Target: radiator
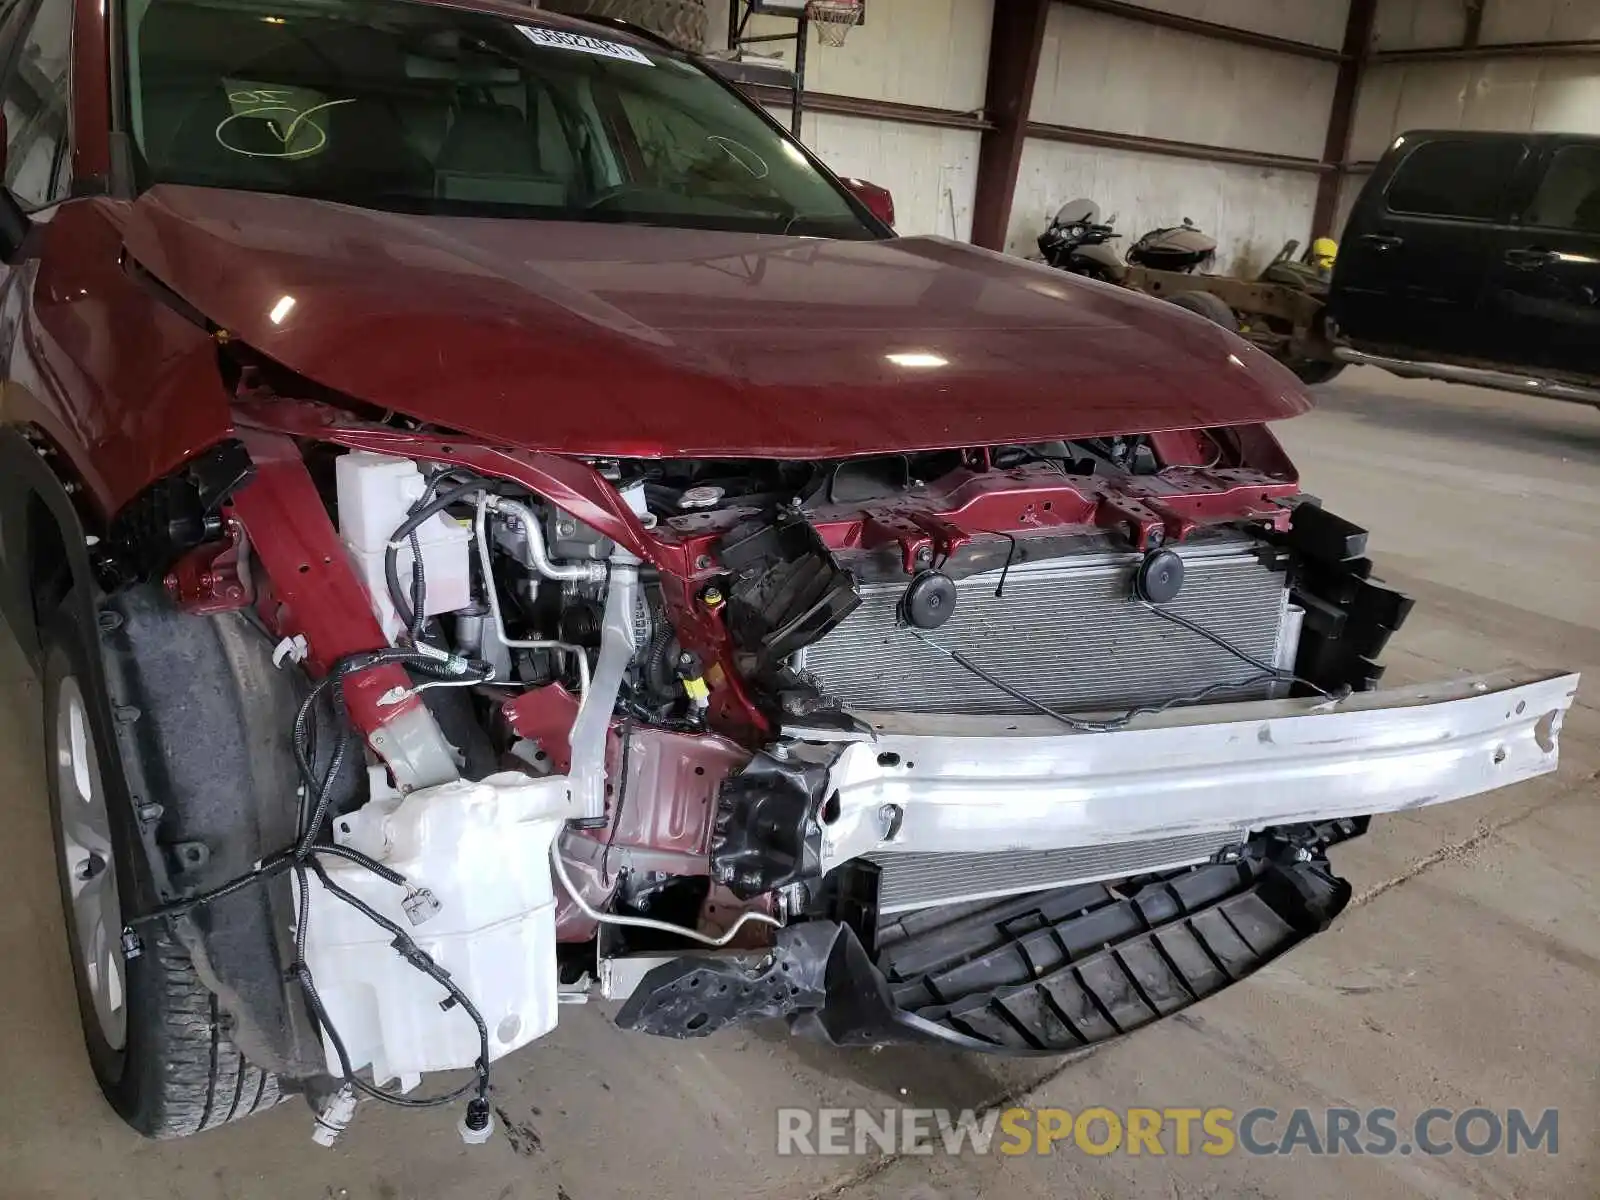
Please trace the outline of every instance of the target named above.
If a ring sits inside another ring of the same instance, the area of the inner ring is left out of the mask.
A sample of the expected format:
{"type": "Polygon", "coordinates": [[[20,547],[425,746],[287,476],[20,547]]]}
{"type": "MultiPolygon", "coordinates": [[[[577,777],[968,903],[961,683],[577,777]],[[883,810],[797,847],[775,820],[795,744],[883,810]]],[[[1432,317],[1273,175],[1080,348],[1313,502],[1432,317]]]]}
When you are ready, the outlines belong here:
{"type": "MultiPolygon", "coordinates": [[[[1244,680],[1260,673],[1214,644],[1153,614],[1131,597],[1131,579],[1139,554],[1117,552],[1076,555],[1013,566],[1001,597],[995,595],[999,571],[959,579],[956,609],[946,624],[928,634],[937,644],[960,652],[1001,681],[1058,711],[1092,712],[1160,703],[1214,684],[1244,680]]],[[[907,581],[862,584],[862,605],[831,634],[805,650],[799,665],[828,694],[859,710],[941,713],[998,714],[1028,711],[1028,707],[965,669],[897,624],[897,609],[907,581]]],[[[1299,621],[1291,621],[1285,575],[1266,566],[1243,540],[1175,547],[1185,558],[1185,586],[1168,608],[1270,665],[1291,665],[1299,621]]],[[[1276,693],[1270,680],[1211,696],[1215,700],[1259,699],[1276,693]]]]}
{"type": "Polygon", "coordinates": [[[984,899],[1175,868],[1211,860],[1222,848],[1243,843],[1248,833],[1243,828],[1230,832],[1211,832],[1135,842],[1054,850],[967,854],[893,854],[874,859],[879,869],[877,912],[886,915],[926,907],[984,899]]]}

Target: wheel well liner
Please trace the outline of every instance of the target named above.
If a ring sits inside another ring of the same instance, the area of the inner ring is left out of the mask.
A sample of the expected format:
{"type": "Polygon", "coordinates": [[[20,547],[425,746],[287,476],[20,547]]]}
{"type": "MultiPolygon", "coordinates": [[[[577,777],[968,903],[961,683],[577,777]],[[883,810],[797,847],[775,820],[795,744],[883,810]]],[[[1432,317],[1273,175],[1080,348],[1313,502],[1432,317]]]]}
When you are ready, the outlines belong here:
{"type": "MultiPolygon", "coordinates": [[[[169,885],[157,902],[181,899],[247,873],[257,861],[293,842],[298,819],[298,773],[288,735],[300,699],[299,672],[274,668],[270,641],[240,613],[196,616],[175,608],[157,584],[123,589],[104,601],[102,641],[115,719],[115,734],[137,819],[169,885]]],[[[173,920],[174,931],[232,1023],[229,1037],[252,1062],[288,1080],[325,1072],[321,1042],[288,975],[294,900],[288,876],[281,875],[173,920]]]]}

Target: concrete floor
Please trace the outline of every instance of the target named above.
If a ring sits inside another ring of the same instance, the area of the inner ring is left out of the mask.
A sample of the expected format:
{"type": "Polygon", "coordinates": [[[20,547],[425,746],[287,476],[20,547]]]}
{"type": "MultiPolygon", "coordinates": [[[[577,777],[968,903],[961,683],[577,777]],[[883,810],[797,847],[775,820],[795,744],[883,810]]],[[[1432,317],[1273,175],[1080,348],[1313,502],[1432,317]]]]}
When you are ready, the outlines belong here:
{"type": "Polygon", "coordinates": [[[1590,675],[1566,726],[1560,774],[1480,800],[1378,821],[1373,834],[1336,854],[1358,897],[1331,932],[1191,1012],[1071,1062],[1019,1063],[935,1053],[845,1054],[789,1041],[765,1029],[682,1046],[616,1032],[599,1009],[566,1010],[560,1030],[497,1069],[498,1103],[516,1132],[470,1153],[455,1138],[455,1112],[413,1114],[368,1106],[337,1150],[316,1150],[300,1102],[186,1143],[149,1144],[132,1137],[102,1104],[81,1052],[54,881],[39,753],[37,694],[7,638],[0,650],[0,803],[8,823],[0,867],[0,1199],[297,1197],[312,1200],[605,1200],[642,1195],[923,1200],[1153,1196],[1600,1196],[1600,1084],[1595,1046],[1600,1024],[1600,654],[1600,411],[1355,373],[1323,391],[1320,410],[1281,429],[1310,489],[1337,511],[1372,528],[1384,577],[1418,597],[1418,610],[1390,653],[1391,678],[1404,681],[1518,664],[1580,668],[1590,675]],[[1412,1117],[1429,1106],[1560,1107],[1560,1154],[1494,1158],[1087,1158],[1073,1151],[1033,1159],[777,1158],[774,1111],[779,1105],[984,1106],[1000,1101],[1065,1106],[1391,1106],[1412,1117]]]}

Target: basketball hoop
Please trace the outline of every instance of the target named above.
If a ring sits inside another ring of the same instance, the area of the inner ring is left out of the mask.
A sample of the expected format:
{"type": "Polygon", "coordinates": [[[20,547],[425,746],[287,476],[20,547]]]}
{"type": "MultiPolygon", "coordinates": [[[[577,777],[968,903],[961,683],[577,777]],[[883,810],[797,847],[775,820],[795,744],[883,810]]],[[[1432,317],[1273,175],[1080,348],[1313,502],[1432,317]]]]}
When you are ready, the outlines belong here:
{"type": "Polygon", "coordinates": [[[804,9],[809,22],[816,30],[820,45],[832,48],[844,47],[850,30],[857,24],[863,9],[863,0],[809,0],[804,9]]]}

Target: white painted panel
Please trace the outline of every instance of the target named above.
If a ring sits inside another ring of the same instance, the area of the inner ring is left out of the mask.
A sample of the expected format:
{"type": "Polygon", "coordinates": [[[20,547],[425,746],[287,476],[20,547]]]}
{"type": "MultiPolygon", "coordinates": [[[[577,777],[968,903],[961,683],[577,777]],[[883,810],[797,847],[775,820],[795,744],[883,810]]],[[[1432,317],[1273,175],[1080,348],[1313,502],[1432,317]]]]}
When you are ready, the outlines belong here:
{"type": "MultiPolygon", "coordinates": [[[[813,33],[807,56],[806,87],[813,91],[974,112],[983,106],[994,0],[869,0],[866,23],[852,30],[843,48],[820,48],[813,33]]],[[[748,34],[792,33],[795,21],[778,17],[757,17],[748,25],[748,34]]],[[[792,64],[794,43],[780,42],[750,48],[765,54],[779,55],[792,64]]]]}
{"type": "Polygon", "coordinates": [[[1051,8],[1031,116],[1036,121],[1313,158],[1321,155],[1337,72],[1336,65],[1146,25],[1064,4],[1051,8]]]}
{"type": "Polygon", "coordinates": [[[1462,43],[1466,29],[1465,0],[1379,0],[1374,22],[1374,43],[1377,49],[1394,50],[1430,47],[1458,46],[1462,43]]]}
{"type": "Polygon", "coordinates": [[[1600,73],[1592,60],[1574,59],[1558,59],[1541,62],[1541,77],[1534,94],[1531,127],[1536,130],[1588,133],[1600,133],[1600,73]]]}
{"type": "Polygon", "coordinates": [[[1342,46],[1349,0],[1137,0],[1140,6],[1279,37],[1334,48],[1342,46]]]}
{"type": "Polygon", "coordinates": [[[1592,61],[1579,58],[1555,59],[1511,58],[1473,62],[1393,63],[1376,65],[1365,74],[1358,100],[1352,138],[1352,160],[1378,159],[1397,133],[1423,128],[1600,133],[1600,74],[1592,61]]]}
{"type": "Polygon", "coordinates": [[[1525,42],[1600,39],[1600,4],[1592,0],[1488,0],[1480,37],[1483,42],[1525,42]]]}
{"type": "Polygon", "coordinates": [[[1119,248],[1154,226],[1177,224],[1185,215],[1219,240],[1219,250],[1212,271],[1243,276],[1259,272],[1290,237],[1305,243],[1309,233],[1317,185],[1316,175],[1228,164],[1215,164],[1144,153],[1086,147],[1031,138],[1025,147],[1006,248],[1015,254],[1036,255],[1036,239],[1053,212],[1065,201],[1079,197],[1093,198],[1126,236],[1119,248]]]}
{"type": "MultiPolygon", "coordinates": [[[[839,115],[807,113],[803,122],[803,141],[837,174],[863,178],[890,190],[896,204],[896,231],[905,235],[928,234],[970,240],[980,134],[974,132],[839,115]]],[[[786,122],[787,112],[773,114],[786,122]]]]}

